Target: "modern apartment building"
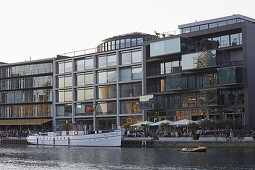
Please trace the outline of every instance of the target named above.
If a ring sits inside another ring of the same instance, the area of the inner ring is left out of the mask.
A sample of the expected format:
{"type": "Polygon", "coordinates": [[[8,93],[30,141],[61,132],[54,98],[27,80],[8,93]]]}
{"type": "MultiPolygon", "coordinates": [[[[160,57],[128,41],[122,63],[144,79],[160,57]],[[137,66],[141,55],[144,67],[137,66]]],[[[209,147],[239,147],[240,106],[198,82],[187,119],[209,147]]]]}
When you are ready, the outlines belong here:
{"type": "Polygon", "coordinates": [[[1,117],[0,125],[10,125],[21,120],[19,124],[32,125],[34,120],[36,125],[49,124],[53,130],[62,129],[68,122],[75,124],[82,129],[85,123],[89,130],[114,130],[120,125],[132,124],[144,120],[152,121],[165,119],[180,120],[185,118],[194,120],[205,119],[241,119],[244,129],[255,129],[255,106],[253,102],[255,98],[255,80],[253,76],[255,72],[255,24],[255,20],[241,15],[233,15],[225,17],[187,24],[179,25],[181,33],[177,35],[165,34],[163,38],[156,36],[137,32],[113,37],[102,41],[96,48],[61,54],[55,58],[18,63],[6,64],[0,64],[0,113],[1,117]]]}
{"type": "Polygon", "coordinates": [[[241,15],[234,15],[232,16],[181,25],[180,26],[181,34],[165,38],[150,41],[144,43],[144,78],[144,93],[148,96],[144,96],[142,101],[145,105],[142,107],[145,111],[145,119],[153,121],[155,118],[162,119],[180,120],[185,118],[195,120],[203,119],[207,118],[212,119],[242,119],[244,128],[255,129],[255,114],[254,99],[255,93],[254,89],[255,85],[254,76],[255,72],[254,68],[255,62],[255,20],[241,15]]]}
{"type": "Polygon", "coordinates": [[[143,120],[143,113],[140,107],[139,96],[142,95],[142,89],[143,83],[142,78],[143,62],[142,64],[143,42],[157,38],[156,36],[140,33],[131,33],[110,38],[102,41],[96,48],[82,51],[78,51],[70,53],[66,53],[58,56],[54,63],[54,71],[53,76],[55,82],[53,86],[54,94],[54,128],[59,129],[65,125],[66,121],[75,123],[78,125],[82,125],[86,124],[89,130],[97,129],[104,130],[112,130],[117,128],[121,124],[132,124],[143,120]]]}
{"type": "Polygon", "coordinates": [[[52,74],[53,76],[52,68],[53,58],[47,59],[32,61],[9,64],[3,63],[0,66],[0,118],[1,116],[0,125],[1,129],[25,128],[29,125],[34,126],[38,126],[37,129],[47,128],[51,128],[52,120],[52,74]],[[26,127],[19,127],[24,126],[26,127]]]}

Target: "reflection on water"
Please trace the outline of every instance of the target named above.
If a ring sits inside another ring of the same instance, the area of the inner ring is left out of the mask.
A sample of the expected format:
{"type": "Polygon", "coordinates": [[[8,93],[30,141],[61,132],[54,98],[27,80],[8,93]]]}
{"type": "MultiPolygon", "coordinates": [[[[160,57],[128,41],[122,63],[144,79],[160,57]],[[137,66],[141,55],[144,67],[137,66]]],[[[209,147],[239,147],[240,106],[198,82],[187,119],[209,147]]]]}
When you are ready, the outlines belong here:
{"type": "Polygon", "coordinates": [[[236,168],[245,169],[255,169],[255,149],[245,148],[240,149],[236,148],[220,148],[208,149],[206,153],[188,153],[178,152],[176,148],[84,148],[70,147],[72,148],[62,147],[23,146],[13,145],[0,145],[0,169],[174,169],[178,168],[183,169],[232,169],[236,168]]]}

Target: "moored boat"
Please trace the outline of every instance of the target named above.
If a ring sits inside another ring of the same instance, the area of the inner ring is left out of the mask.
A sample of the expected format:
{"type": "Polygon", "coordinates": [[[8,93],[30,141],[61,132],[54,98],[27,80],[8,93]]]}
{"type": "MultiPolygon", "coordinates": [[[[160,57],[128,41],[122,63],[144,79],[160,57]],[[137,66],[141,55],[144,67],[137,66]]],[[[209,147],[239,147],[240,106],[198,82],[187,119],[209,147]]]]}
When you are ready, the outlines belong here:
{"type": "Polygon", "coordinates": [[[36,145],[40,145],[59,146],[70,146],[91,147],[121,147],[121,130],[116,130],[112,132],[103,133],[87,134],[86,135],[84,131],[63,131],[60,135],[59,133],[49,132],[45,134],[28,136],[27,139],[28,143],[36,145]]]}
{"type": "Polygon", "coordinates": [[[207,148],[203,146],[202,147],[192,148],[183,148],[182,151],[185,152],[206,152],[206,150],[207,148]]]}

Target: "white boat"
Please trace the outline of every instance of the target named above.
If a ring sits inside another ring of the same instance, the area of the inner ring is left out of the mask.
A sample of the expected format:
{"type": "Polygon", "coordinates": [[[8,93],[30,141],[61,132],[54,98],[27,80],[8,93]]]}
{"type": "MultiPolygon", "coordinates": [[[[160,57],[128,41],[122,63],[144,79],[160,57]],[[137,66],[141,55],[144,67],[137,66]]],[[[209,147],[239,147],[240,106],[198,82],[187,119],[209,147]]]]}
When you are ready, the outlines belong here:
{"type": "Polygon", "coordinates": [[[27,139],[28,143],[36,145],[60,146],[68,146],[89,147],[121,147],[121,130],[116,130],[112,132],[103,133],[89,134],[85,134],[84,131],[64,131],[60,134],[52,132],[48,132],[47,134],[36,135],[28,136],[27,139]]]}

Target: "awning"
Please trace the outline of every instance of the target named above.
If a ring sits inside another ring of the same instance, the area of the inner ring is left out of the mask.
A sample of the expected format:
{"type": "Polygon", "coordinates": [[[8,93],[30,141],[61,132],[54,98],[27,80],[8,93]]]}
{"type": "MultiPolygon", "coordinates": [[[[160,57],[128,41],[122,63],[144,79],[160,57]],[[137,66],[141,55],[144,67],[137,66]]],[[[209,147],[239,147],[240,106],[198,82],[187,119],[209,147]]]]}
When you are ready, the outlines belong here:
{"type": "Polygon", "coordinates": [[[15,119],[15,120],[13,119],[11,120],[0,120],[0,125],[40,125],[47,122],[51,121],[53,119],[15,119]]]}

